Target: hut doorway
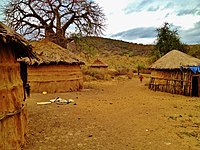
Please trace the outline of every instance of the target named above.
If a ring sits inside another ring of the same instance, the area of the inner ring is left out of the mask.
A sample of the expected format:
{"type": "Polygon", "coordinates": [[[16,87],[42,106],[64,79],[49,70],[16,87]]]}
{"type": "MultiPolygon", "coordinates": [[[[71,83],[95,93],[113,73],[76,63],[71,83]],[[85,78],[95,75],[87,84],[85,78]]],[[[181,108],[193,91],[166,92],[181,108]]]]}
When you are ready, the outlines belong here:
{"type": "Polygon", "coordinates": [[[23,86],[24,88],[27,82],[27,67],[26,63],[22,62],[20,62],[20,75],[23,82],[23,86]]]}
{"type": "Polygon", "coordinates": [[[192,79],[192,96],[198,96],[196,97],[200,96],[200,94],[199,90],[200,90],[199,86],[198,86],[200,81],[199,80],[199,76],[193,76],[192,79]]]}

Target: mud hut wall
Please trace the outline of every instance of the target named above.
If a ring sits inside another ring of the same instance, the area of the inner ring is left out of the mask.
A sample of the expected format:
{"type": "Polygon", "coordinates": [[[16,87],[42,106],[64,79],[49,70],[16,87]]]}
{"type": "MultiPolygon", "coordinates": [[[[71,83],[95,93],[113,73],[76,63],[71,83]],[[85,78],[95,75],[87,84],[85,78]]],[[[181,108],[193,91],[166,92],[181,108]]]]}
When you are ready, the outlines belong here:
{"type": "Polygon", "coordinates": [[[155,78],[154,79],[150,81],[150,88],[160,91],[163,91],[171,93],[181,94],[186,95],[190,95],[191,91],[191,72],[183,72],[179,70],[153,70],[151,73],[151,77],[155,78]]]}
{"type": "Polygon", "coordinates": [[[185,71],[183,74],[183,82],[184,80],[183,85],[185,94],[183,95],[191,96],[192,92],[192,79],[193,73],[190,71],[185,71]]]}
{"type": "Polygon", "coordinates": [[[156,81],[155,79],[156,84],[166,84],[166,79],[173,80],[184,80],[182,79],[183,77],[183,73],[180,71],[172,71],[168,70],[170,71],[165,70],[167,71],[163,70],[154,70],[151,72],[151,76],[157,78],[156,81]]]}
{"type": "Polygon", "coordinates": [[[61,92],[76,91],[80,90],[83,86],[83,77],[80,66],[78,65],[63,65],[59,64],[61,65],[52,65],[32,66],[28,66],[28,81],[30,84],[31,92],[41,92],[46,91],[50,93],[61,92]]]}
{"type": "Polygon", "coordinates": [[[0,130],[0,149],[4,150],[5,149],[13,149],[17,150],[20,149],[21,145],[23,145],[25,141],[24,137],[26,133],[27,125],[27,111],[25,105],[26,107],[24,100],[24,93],[22,81],[20,75],[20,65],[16,60],[16,59],[12,50],[7,47],[6,48],[1,45],[0,46],[0,72],[1,70],[0,77],[0,130]]]}

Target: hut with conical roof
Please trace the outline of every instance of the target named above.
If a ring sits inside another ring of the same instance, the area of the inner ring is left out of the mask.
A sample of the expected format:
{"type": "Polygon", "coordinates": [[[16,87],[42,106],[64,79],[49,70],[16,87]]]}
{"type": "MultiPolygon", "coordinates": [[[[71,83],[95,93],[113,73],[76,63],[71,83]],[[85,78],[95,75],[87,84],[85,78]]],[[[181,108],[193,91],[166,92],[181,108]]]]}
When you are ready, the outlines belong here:
{"type": "Polygon", "coordinates": [[[108,68],[108,65],[104,63],[104,62],[99,59],[96,59],[90,66],[90,68],[100,68],[98,69],[104,68],[108,68]]]}
{"type": "Polygon", "coordinates": [[[25,137],[27,125],[27,113],[25,99],[23,84],[20,73],[26,74],[27,73],[23,70],[20,71],[20,65],[17,61],[17,58],[24,57],[28,57],[30,58],[35,56],[32,52],[31,47],[27,41],[21,36],[7,27],[7,26],[0,22],[0,84],[0,141],[0,150],[19,150],[25,141],[25,137]]]}
{"type": "Polygon", "coordinates": [[[33,50],[36,54],[39,60],[35,59],[34,59],[29,62],[28,69],[28,81],[30,85],[31,91],[32,92],[41,92],[45,91],[50,93],[61,92],[77,91],[83,88],[83,76],[81,71],[81,67],[84,63],[84,62],[76,58],[74,54],[58,45],[46,39],[43,39],[45,40],[31,42],[33,49],[33,50]]]}
{"type": "Polygon", "coordinates": [[[200,96],[200,60],[184,53],[177,50],[172,50],[152,64],[149,68],[151,69],[151,77],[150,81],[149,86],[150,89],[155,90],[178,94],[186,95],[191,96],[200,96]]]}

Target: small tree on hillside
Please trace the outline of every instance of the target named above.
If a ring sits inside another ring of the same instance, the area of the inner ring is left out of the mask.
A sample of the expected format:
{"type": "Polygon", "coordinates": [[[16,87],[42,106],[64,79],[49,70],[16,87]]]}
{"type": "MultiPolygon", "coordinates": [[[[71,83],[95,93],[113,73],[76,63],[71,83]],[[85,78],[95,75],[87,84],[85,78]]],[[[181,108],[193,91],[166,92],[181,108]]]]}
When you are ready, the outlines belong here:
{"type": "Polygon", "coordinates": [[[138,62],[136,65],[137,71],[139,76],[140,74],[141,69],[144,69],[145,67],[145,66],[142,62],[138,62]]]}
{"type": "Polygon", "coordinates": [[[155,47],[154,51],[154,55],[158,58],[164,55],[170,51],[174,49],[184,52],[187,52],[186,45],[185,46],[182,42],[181,44],[180,38],[178,34],[177,30],[171,30],[170,27],[169,23],[164,23],[164,26],[162,27],[157,29],[157,38],[155,47]]]}
{"type": "Polygon", "coordinates": [[[45,37],[54,42],[66,48],[67,43],[71,40],[70,35],[72,33],[79,33],[82,35],[97,35],[95,36],[101,35],[104,29],[105,25],[105,16],[101,7],[93,1],[89,0],[10,0],[7,6],[4,10],[5,16],[5,20],[6,24],[16,31],[25,36],[31,38],[45,37]]]}

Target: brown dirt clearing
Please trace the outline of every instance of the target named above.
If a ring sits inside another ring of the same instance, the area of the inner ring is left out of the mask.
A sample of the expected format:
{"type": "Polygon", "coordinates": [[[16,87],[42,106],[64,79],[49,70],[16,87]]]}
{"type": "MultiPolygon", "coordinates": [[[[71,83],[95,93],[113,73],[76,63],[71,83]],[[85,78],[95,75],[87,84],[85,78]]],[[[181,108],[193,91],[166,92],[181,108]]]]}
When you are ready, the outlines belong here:
{"type": "Polygon", "coordinates": [[[199,98],[182,96],[159,92],[151,91],[144,84],[148,82],[146,78],[142,84],[137,77],[130,80],[127,79],[119,80],[85,83],[85,87],[90,88],[79,92],[60,93],[43,95],[44,94],[36,93],[31,94],[31,98],[27,99],[27,105],[29,114],[29,118],[27,140],[24,150],[98,150],[176,150],[195,150],[200,149],[200,118],[200,107],[199,98]],[[58,96],[62,98],[75,100],[76,105],[72,104],[60,105],[56,104],[42,105],[37,105],[37,102],[41,102],[48,101],[58,96]]]}

